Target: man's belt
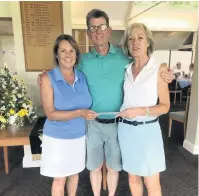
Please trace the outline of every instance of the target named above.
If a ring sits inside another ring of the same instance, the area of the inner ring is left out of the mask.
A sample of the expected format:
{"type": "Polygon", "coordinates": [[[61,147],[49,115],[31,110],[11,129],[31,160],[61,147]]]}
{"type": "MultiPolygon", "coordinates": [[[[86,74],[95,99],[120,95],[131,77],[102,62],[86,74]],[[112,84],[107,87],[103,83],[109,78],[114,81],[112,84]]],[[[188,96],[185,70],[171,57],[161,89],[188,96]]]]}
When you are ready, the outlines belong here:
{"type": "Polygon", "coordinates": [[[118,118],[110,119],[105,119],[95,118],[95,122],[96,121],[100,123],[105,124],[118,123],[119,121],[118,122],[119,118],[118,116],[118,118]]]}

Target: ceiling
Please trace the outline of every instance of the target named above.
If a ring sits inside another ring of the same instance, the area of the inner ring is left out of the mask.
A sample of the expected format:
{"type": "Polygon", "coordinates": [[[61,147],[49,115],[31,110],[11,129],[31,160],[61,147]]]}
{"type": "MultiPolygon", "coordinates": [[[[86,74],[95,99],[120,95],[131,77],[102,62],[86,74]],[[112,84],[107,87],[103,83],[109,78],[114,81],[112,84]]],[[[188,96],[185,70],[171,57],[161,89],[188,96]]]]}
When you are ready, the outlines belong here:
{"type": "MultiPolygon", "coordinates": [[[[137,5],[137,7],[132,7],[131,13],[128,13],[131,3],[130,1],[119,1],[115,2],[109,1],[102,2],[102,1],[71,1],[71,14],[73,29],[74,25],[85,24],[85,17],[88,12],[92,9],[97,8],[101,9],[108,13],[111,20],[110,21],[111,26],[118,25],[122,26],[124,22],[128,17],[129,20],[132,16],[139,15],[133,20],[130,22],[136,22],[134,21],[142,22],[148,25],[152,31],[153,30],[159,31],[164,28],[166,25],[170,26],[172,31],[178,31],[181,27],[181,31],[197,31],[198,25],[198,10],[196,9],[186,7],[184,8],[174,8],[170,9],[165,3],[163,3],[147,11],[147,12],[141,13],[147,8],[150,7],[147,3],[146,8],[145,7],[137,5]],[[138,14],[142,13],[141,15],[138,14]],[[183,27],[186,26],[186,28],[183,27]]],[[[6,36],[13,35],[13,27],[11,18],[0,18],[0,36],[6,36]]]]}

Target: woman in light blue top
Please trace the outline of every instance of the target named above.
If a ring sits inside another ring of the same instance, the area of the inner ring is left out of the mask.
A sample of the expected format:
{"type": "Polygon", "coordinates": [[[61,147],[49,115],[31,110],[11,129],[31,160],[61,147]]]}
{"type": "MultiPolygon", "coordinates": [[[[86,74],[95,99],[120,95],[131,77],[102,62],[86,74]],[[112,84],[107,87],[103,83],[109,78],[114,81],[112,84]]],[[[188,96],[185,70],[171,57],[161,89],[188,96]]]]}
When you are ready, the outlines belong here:
{"type": "Polygon", "coordinates": [[[76,193],[78,181],[78,173],[85,169],[85,139],[86,119],[92,119],[96,118],[97,114],[89,109],[92,103],[92,99],[88,89],[87,82],[84,74],[75,68],[78,63],[80,52],[76,41],[69,35],[60,35],[56,40],[53,51],[54,53],[55,62],[57,66],[46,74],[42,74],[40,87],[41,100],[47,119],[44,125],[43,134],[41,170],[42,175],[54,178],[52,188],[52,196],[64,196],[64,190],[66,179],[68,176],[67,190],[69,195],[75,195],[76,193]]]}
{"type": "Polygon", "coordinates": [[[151,32],[144,24],[135,23],[127,28],[124,41],[123,47],[126,54],[134,58],[133,62],[127,65],[124,82],[124,96],[123,103],[120,114],[118,116],[123,117],[119,119],[118,136],[122,155],[123,169],[129,173],[129,184],[131,192],[133,196],[142,196],[143,194],[142,175],[144,178],[144,182],[147,188],[148,194],[150,196],[161,196],[161,189],[159,179],[159,172],[163,171],[166,169],[163,143],[160,126],[157,117],[168,112],[170,105],[168,84],[161,76],[161,72],[167,70],[167,67],[165,63],[159,65],[156,61],[152,54],[154,50],[154,43],[151,32]]]}

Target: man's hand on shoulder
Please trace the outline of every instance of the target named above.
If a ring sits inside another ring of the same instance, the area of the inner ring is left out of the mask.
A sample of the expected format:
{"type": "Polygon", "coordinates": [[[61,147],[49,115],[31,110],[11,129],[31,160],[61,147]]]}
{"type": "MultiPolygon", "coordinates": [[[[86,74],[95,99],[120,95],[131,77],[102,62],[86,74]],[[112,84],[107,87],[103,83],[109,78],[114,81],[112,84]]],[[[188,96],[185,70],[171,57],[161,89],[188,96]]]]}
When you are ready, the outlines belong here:
{"type": "Polygon", "coordinates": [[[162,78],[163,78],[165,82],[170,83],[171,83],[174,78],[174,74],[173,70],[172,70],[169,68],[168,68],[166,63],[162,63],[160,68],[161,70],[160,74],[162,78]]]}
{"type": "Polygon", "coordinates": [[[40,87],[41,86],[42,78],[43,77],[46,75],[47,75],[46,69],[45,71],[44,69],[42,73],[38,75],[37,82],[38,86],[40,87]]]}

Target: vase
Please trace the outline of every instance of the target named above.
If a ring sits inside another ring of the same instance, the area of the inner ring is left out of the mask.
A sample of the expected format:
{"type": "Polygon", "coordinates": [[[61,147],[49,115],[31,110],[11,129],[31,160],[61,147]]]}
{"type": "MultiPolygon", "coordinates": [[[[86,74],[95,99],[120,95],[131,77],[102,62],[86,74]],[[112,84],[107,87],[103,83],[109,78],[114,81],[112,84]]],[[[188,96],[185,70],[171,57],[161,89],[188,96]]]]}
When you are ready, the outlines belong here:
{"type": "Polygon", "coordinates": [[[11,115],[10,117],[9,115],[8,122],[10,125],[14,125],[16,121],[17,117],[16,115],[11,115]]]}
{"type": "Polygon", "coordinates": [[[24,126],[25,119],[23,118],[25,117],[19,117],[18,122],[18,126],[24,126]]]}
{"type": "Polygon", "coordinates": [[[11,115],[10,117],[9,115],[8,122],[10,125],[20,126],[24,126],[24,117],[20,117],[16,115],[11,115]]]}

